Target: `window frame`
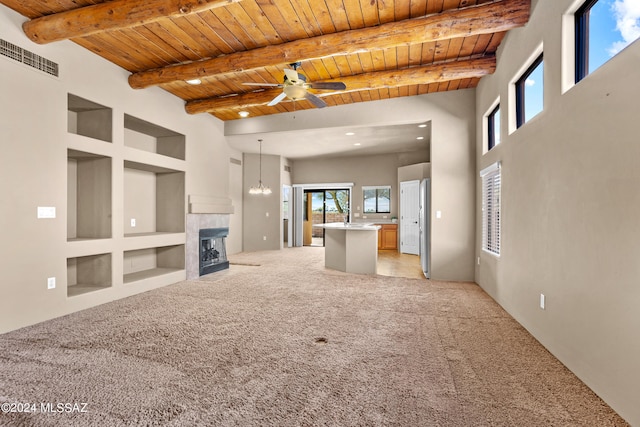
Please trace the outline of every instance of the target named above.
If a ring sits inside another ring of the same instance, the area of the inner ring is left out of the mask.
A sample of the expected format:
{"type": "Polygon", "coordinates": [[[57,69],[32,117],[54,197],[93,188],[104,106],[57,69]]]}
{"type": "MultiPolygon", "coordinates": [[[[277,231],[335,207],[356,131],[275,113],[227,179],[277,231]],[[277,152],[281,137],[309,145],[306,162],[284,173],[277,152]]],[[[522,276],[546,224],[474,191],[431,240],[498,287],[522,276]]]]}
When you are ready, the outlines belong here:
{"type": "MultiPolygon", "coordinates": [[[[525,100],[525,93],[526,81],[529,77],[544,61],[544,52],[541,52],[537,58],[533,61],[522,75],[515,81],[515,99],[516,121],[516,129],[519,128],[526,123],[525,100]]],[[[543,77],[542,89],[544,92],[544,77],[543,77]]],[[[544,76],[544,68],[543,70],[543,76],[544,76]]],[[[544,100],[544,93],[543,98],[544,100]]]]}
{"type": "MultiPolygon", "coordinates": [[[[500,122],[496,123],[496,115],[500,110],[500,103],[498,102],[495,106],[490,112],[487,116],[487,151],[489,151],[497,145],[499,145],[501,141],[496,142],[496,125],[499,130],[500,122]]],[[[502,114],[500,114],[500,119],[502,118],[502,114]]]]}
{"type": "Polygon", "coordinates": [[[496,162],[481,171],[480,173],[482,189],[481,205],[482,213],[482,250],[500,258],[501,250],[501,190],[502,186],[501,167],[501,162],[496,162]]]}
{"type": "Polygon", "coordinates": [[[592,8],[599,0],[586,0],[576,11],[574,14],[575,48],[575,82],[576,84],[586,77],[589,73],[589,22],[590,12],[592,8]]]}
{"type": "Polygon", "coordinates": [[[363,208],[363,214],[387,214],[391,213],[391,193],[392,189],[391,185],[386,185],[382,186],[362,186],[363,208]],[[365,190],[375,190],[376,194],[375,199],[375,212],[371,211],[366,211],[365,204],[366,199],[365,198],[365,190]],[[379,192],[381,190],[389,190],[389,207],[388,211],[383,211],[379,210],[378,202],[380,197],[379,192]]]}

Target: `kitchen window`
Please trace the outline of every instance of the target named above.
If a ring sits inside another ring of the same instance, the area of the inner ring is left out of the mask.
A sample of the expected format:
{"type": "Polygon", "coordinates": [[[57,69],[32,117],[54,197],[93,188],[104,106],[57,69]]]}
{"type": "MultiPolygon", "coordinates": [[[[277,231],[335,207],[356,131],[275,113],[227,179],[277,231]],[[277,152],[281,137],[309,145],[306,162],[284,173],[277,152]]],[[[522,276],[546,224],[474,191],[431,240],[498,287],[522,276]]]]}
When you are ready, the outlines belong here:
{"type": "Polygon", "coordinates": [[[390,209],[391,205],[390,201],[391,191],[391,186],[363,186],[363,201],[364,213],[390,213],[390,209]]]}

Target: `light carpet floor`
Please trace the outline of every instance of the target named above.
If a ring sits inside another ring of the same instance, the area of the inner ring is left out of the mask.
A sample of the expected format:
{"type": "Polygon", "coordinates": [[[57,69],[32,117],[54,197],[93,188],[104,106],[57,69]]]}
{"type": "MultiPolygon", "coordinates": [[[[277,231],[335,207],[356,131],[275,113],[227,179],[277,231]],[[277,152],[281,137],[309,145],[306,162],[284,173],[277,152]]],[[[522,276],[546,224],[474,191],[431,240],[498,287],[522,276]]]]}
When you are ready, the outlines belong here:
{"type": "Polygon", "coordinates": [[[0,413],[0,426],[16,426],[621,426],[628,425],[549,353],[475,284],[440,282],[391,277],[351,275],[324,269],[322,248],[296,248],[283,251],[241,254],[231,257],[231,269],[192,281],[187,281],[18,330],[0,336],[0,402],[86,403],[86,413],[0,413]]]}

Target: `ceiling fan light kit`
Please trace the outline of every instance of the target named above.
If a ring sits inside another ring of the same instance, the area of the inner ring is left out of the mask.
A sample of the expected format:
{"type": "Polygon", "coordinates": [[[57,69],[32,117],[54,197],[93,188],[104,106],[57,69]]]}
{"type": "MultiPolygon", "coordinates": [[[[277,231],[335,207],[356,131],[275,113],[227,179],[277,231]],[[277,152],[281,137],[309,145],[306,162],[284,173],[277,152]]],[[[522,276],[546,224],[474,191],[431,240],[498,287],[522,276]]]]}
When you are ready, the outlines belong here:
{"type": "Polygon", "coordinates": [[[298,67],[302,64],[299,62],[289,64],[293,69],[284,69],[284,76],[282,84],[263,83],[244,83],[244,85],[257,86],[266,86],[283,88],[283,92],[270,101],[266,106],[275,106],[285,98],[288,98],[294,101],[305,99],[309,101],[318,108],[323,108],[327,106],[325,102],[317,96],[309,92],[308,89],[341,91],[346,89],[346,85],[342,82],[316,82],[318,83],[307,82],[306,76],[297,72],[298,67]]]}

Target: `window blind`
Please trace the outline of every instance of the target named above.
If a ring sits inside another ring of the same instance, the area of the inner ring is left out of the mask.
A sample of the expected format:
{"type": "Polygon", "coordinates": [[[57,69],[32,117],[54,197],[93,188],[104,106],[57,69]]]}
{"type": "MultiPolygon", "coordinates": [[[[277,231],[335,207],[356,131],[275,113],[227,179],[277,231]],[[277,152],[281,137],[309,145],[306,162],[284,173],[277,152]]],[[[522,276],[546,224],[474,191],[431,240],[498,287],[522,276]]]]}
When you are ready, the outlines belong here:
{"type": "Polygon", "coordinates": [[[482,183],[482,211],[483,215],[482,224],[482,245],[483,249],[494,254],[500,255],[500,213],[501,191],[501,176],[500,165],[497,163],[481,171],[482,183]]]}

